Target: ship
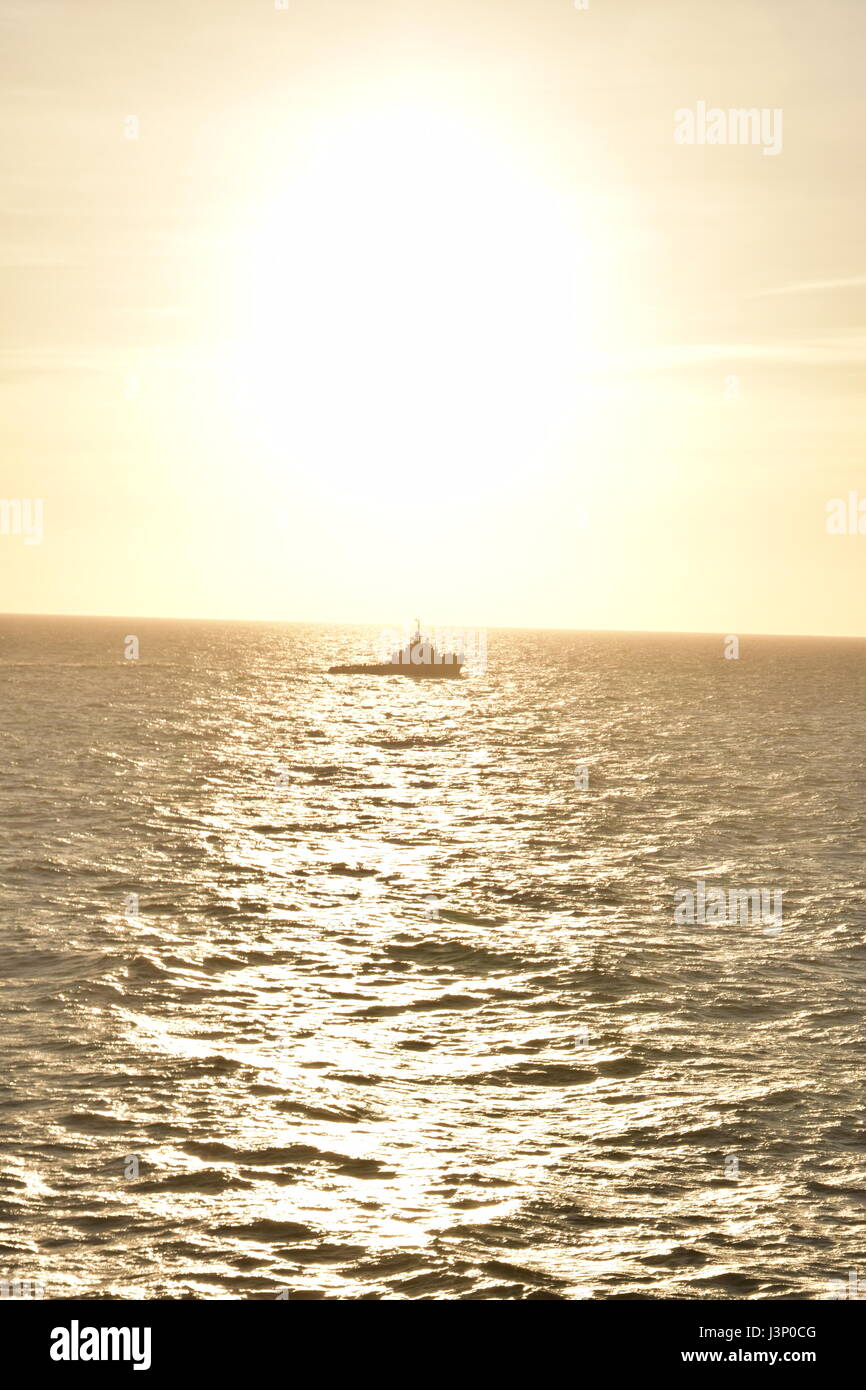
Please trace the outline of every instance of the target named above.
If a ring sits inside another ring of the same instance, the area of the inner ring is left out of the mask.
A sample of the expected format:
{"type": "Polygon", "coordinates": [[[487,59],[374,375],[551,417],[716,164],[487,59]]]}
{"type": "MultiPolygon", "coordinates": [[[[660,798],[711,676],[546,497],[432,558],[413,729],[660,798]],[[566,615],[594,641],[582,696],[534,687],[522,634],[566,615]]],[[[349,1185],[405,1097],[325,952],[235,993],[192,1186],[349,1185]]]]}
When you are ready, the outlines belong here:
{"type": "Polygon", "coordinates": [[[432,642],[421,637],[420,621],[416,618],[414,634],[405,646],[393,651],[389,660],[383,663],[338,665],[329,668],[328,674],[344,675],[404,676],[413,679],[455,679],[460,677],[464,663],[462,655],[452,652],[444,654],[437,652],[432,642]]]}

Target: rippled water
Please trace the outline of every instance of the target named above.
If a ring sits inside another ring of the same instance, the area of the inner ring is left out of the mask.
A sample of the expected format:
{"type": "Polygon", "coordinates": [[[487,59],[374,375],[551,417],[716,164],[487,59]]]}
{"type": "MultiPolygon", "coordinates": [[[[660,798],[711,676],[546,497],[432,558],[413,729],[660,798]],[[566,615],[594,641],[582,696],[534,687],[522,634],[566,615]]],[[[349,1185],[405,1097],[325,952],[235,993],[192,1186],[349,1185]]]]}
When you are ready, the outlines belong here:
{"type": "Polygon", "coordinates": [[[373,631],[310,626],[0,618],[2,951],[0,1273],[43,1280],[47,1297],[306,1297],[347,1298],[822,1297],[826,1280],[864,1267],[864,904],[866,647],[862,642],[743,638],[740,660],[724,660],[722,637],[491,632],[488,671],[444,684],[325,676],[329,663],[372,656],[373,631]],[[697,883],[784,890],[782,930],[755,923],[688,925],[674,922],[674,893],[697,883]],[[128,634],[140,637],[140,660],[123,659],[128,634]]]}

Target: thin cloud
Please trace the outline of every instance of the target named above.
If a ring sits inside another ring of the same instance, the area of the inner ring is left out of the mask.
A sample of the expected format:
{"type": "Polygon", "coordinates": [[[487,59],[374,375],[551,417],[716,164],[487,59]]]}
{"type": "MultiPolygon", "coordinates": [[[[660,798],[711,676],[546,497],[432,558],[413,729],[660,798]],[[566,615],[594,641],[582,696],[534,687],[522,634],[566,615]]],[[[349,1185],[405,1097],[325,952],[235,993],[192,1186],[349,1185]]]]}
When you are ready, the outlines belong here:
{"type": "Polygon", "coordinates": [[[629,371],[660,371],[701,366],[707,364],[735,361],[750,361],[773,365],[866,365],[866,335],[849,335],[829,338],[804,339],[785,342],[749,343],[679,344],[646,349],[635,353],[610,354],[604,365],[611,368],[629,371]]]}
{"type": "Polygon", "coordinates": [[[758,291],[758,297],[774,296],[863,287],[866,286],[866,273],[843,278],[796,282],[779,287],[758,291]]]}

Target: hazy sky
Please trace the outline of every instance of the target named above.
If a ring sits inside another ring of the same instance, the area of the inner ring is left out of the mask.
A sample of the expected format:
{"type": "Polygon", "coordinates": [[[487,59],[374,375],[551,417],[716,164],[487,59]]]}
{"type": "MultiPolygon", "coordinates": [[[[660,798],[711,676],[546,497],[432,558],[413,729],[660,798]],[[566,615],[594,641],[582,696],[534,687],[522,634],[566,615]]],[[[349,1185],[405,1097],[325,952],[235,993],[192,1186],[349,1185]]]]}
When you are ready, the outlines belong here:
{"type": "Polygon", "coordinates": [[[826,502],[865,488],[866,276],[864,0],[588,0],[412,0],[254,0],[0,0],[2,155],[0,380],[3,438],[0,499],[44,499],[44,540],[0,534],[0,611],[400,622],[419,611],[429,624],[865,634],[866,536],[826,534],[826,502]],[[705,107],[781,110],[782,146],[677,143],[675,111],[705,107]]]}

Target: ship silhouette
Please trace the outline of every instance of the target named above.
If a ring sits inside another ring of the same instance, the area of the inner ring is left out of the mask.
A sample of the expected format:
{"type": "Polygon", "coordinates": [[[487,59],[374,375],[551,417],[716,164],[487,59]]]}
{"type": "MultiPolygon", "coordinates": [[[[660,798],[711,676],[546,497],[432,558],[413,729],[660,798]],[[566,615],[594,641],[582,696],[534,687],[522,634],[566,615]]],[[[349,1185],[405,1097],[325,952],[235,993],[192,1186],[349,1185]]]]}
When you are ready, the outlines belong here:
{"type": "Polygon", "coordinates": [[[339,665],[329,668],[329,674],[353,675],[402,676],[414,679],[452,679],[459,678],[464,664],[462,654],[437,652],[432,642],[421,637],[420,621],[416,617],[414,634],[406,645],[393,651],[389,661],[380,663],[339,665]]]}

